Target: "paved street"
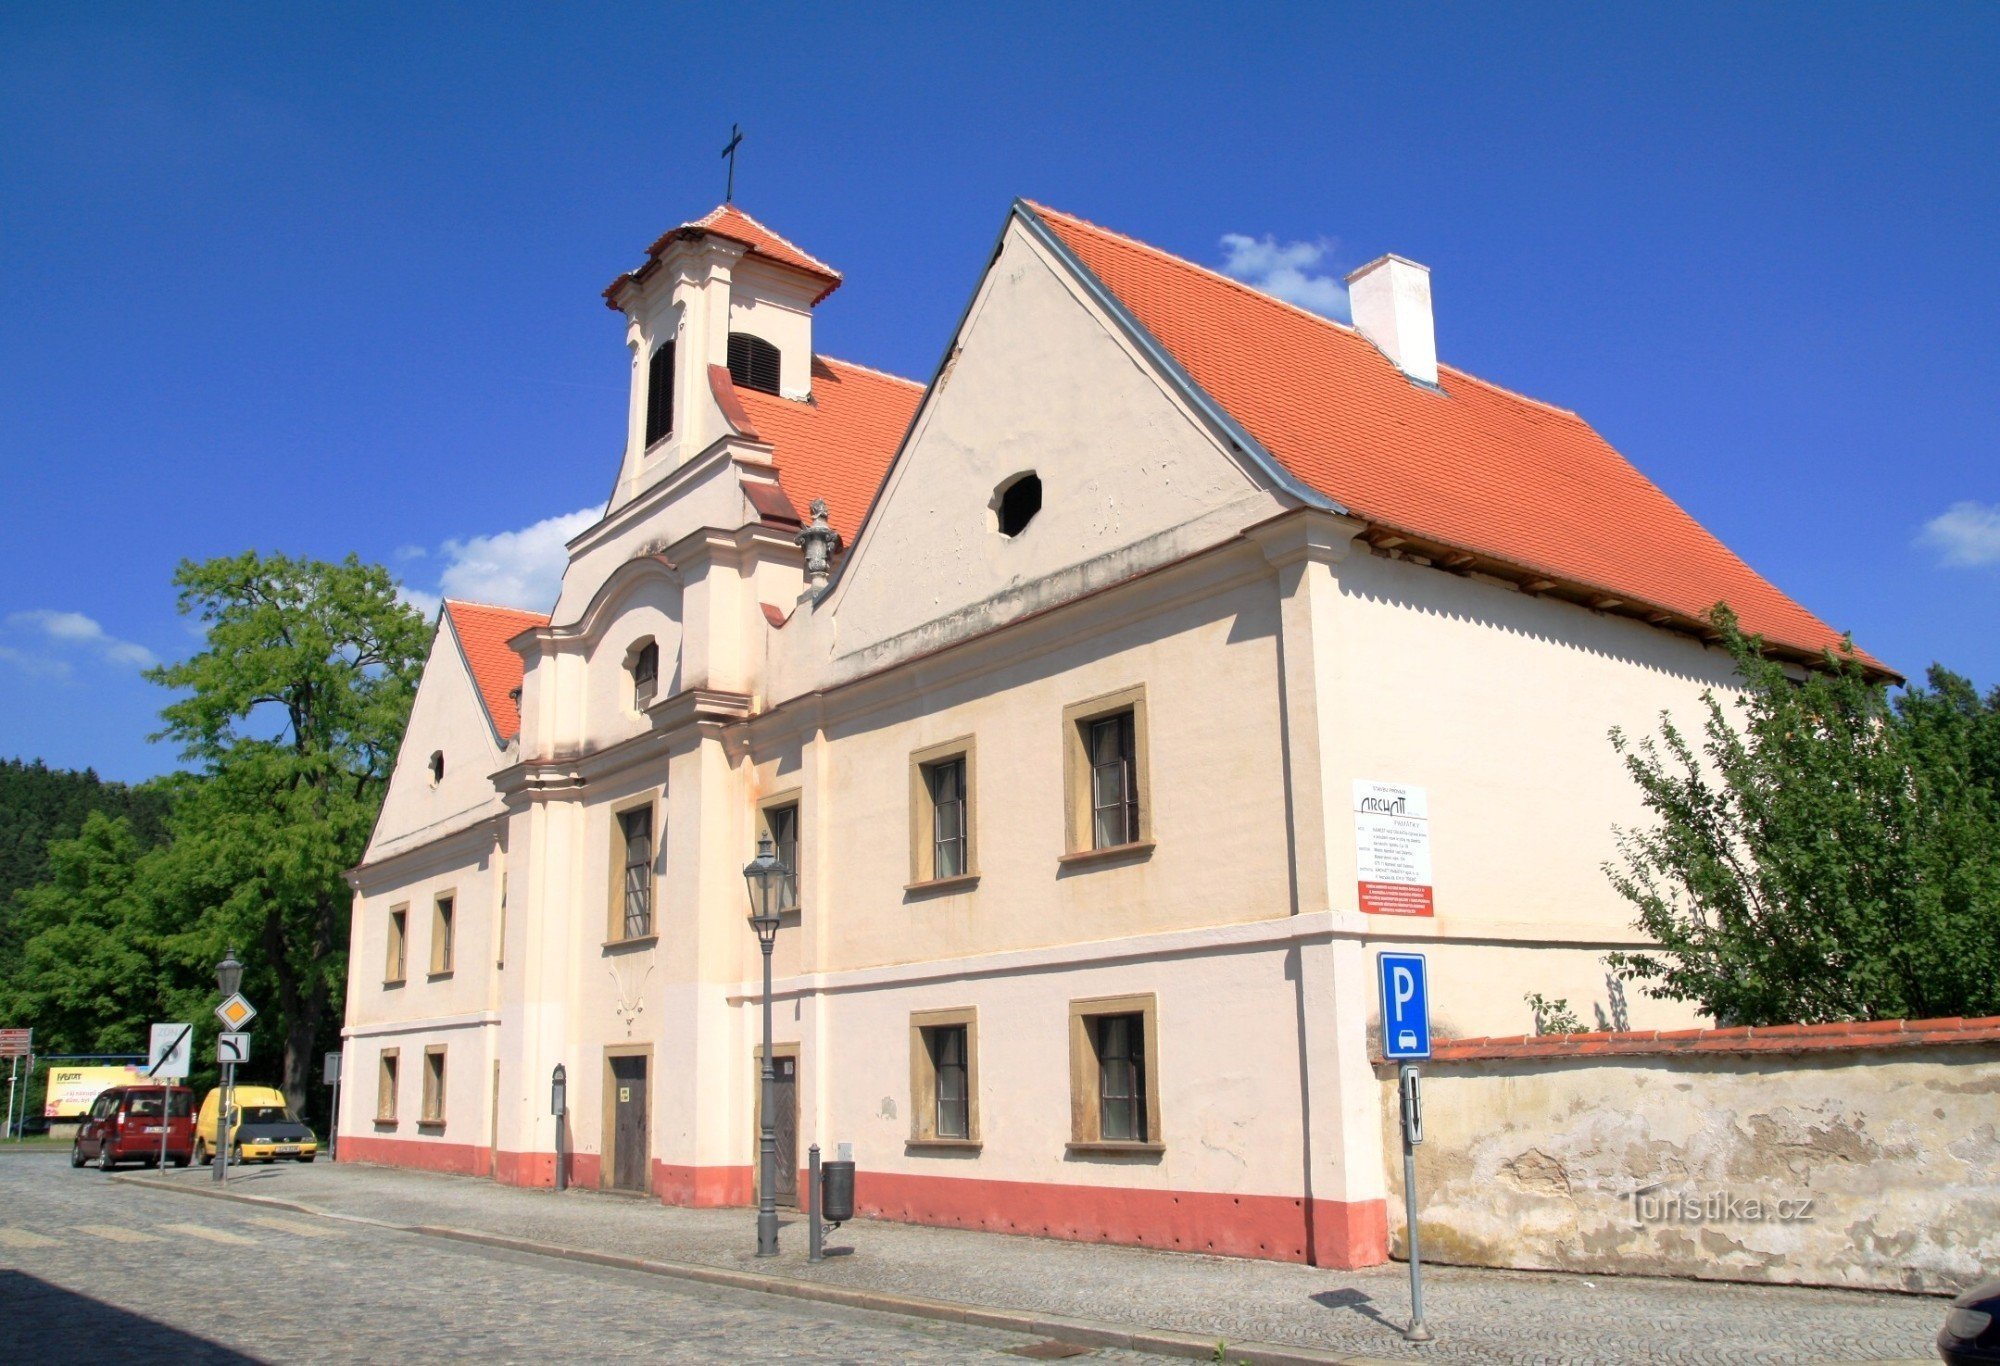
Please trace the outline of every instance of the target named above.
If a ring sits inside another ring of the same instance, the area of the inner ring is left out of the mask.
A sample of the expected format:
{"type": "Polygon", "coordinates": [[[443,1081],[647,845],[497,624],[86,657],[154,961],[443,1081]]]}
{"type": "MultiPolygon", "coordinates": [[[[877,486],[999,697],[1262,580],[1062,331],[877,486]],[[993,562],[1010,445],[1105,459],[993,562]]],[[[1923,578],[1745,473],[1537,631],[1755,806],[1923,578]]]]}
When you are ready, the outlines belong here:
{"type": "MultiPolygon", "coordinates": [[[[761,1262],[751,1255],[747,1211],[675,1209],[649,1201],[576,1192],[561,1197],[470,1178],[324,1162],[308,1166],[257,1166],[232,1181],[232,1190],[309,1209],[406,1227],[439,1227],[738,1273],[768,1274],[826,1286],[1193,1335],[1207,1342],[1287,1344],[1365,1359],[1533,1363],[1935,1361],[1930,1343],[1944,1313],[1941,1299],[1908,1295],[1436,1267],[1427,1272],[1427,1310],[1439,1341],[1419,1350],[1398,1336],[1407,1305],[1405,1270],[1399,1264],[1355,1272],[864,1220],[846,1226],[832,1242],[852,1252],[813,1267],[804,1262],[804,1228],[787,1218],[781,1258],[761,1262]]],[[[222,1202],[161,1194],[177,1222],[208,1216],[222,1202]]],[[[206,1172],[168,1172],[171,1186],[207,1188],[206,1172]]],[[[141,1173],[111,1180],[118,1187],[163,1179],[141,1173]]],[[[397,1242],[418,1258],[444,1253],[397,1242]]]]}
{"type": "MultiPolygon", "coordinates": [[[[993,1357],[1037,1339],[672,1280],[384,1230],[354,1223],[166,1192],[70,1167],[62,1153],[0,1154],[0,1335],[6,1360],[228,1362],[625,1360],[938,1362],[993,1357]]],[[[1083,1360],[1146,1360],[1130,1353],[1099,1351],[1083,1360]]]]}

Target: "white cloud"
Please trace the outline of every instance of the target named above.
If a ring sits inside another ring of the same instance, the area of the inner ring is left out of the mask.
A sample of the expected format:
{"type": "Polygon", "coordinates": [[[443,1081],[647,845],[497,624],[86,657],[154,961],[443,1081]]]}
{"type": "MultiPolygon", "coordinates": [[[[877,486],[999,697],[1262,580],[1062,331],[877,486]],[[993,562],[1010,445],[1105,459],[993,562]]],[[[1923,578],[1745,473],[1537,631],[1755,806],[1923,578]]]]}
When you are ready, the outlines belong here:
{"type": "Polygon", "coordinates": [[[1224,254],[1223,273],[1270,294],[1321,315],[1345,321],[1351,317],[1346,287],[1337,275],[1316,271],[1335,245],[1330,240],[1279,242],[1269,234],[1259,238],[1230,232],[1220,239],[1224,254]]]}
{"type": "Polygon", "coordinates": [[[148,668],[158,664],[157,657],[145,646],[111,636],[93,619],[79,612],[41,609],[12,613],[5,619],[9,630],[37,633],[55,646],[86,650],[106,662],[121,667],[148,668]]]}
{"type": "Polygon", "coordinates": [[[564,515],[548,518],[521,529],[445,541],[435,557],[410,556],[406,559],[440,565],[433,589],[404,584],[399,591],[402,599],[429,615],[435,613],[444,597],[547,612],[558,595],[567,559],[566,542],[600,519],[602,509],[595,506],[564,515]]]}
{"type": "Polygon", "coordinates": [[[1942,565],[1950,567],[1975,567],[2000,564],[2000,504],[1987,505],[1968,500],[1958,502],[1926,524],[1917,540],[1919,544],[1934,551],[1942,565]]]}
{"type": "Polygon", "coordinates": [[[39,655],[0,644],[0,661],[30,678],[67,679],[74,671],[68,662],[39,655]]]}

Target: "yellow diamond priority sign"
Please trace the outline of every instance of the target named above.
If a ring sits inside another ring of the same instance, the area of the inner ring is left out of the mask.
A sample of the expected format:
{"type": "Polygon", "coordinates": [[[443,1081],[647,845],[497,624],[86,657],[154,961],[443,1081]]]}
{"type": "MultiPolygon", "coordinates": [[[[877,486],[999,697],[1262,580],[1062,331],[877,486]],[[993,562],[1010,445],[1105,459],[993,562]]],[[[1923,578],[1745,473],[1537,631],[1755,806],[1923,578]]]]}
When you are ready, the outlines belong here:
{"type": "Polygon", "coordinates": [[[232,1030],[242,1030],[258,1012],[240,993],[235,993],[221,1003],[215,1010],[214,1015],[232,1030]]]}

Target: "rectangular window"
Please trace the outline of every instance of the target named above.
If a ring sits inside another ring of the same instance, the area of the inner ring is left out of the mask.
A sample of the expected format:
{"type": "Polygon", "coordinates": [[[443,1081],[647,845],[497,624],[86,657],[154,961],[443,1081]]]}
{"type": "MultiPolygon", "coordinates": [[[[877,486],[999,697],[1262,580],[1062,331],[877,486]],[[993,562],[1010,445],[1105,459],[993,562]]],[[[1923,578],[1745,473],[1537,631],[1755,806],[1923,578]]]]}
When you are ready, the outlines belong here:
{"type": "Polygon", "coordinates": [[[387,949],[385,969],[385,984],[405,981],[406,969],[407,926],[407,908],[396,908],[389,913],[387,932],[387,949]]]}
{"type": "Polygon", "coordinates": [[[799,862],[799,805],[795,802],[764,808],[765,831],[772,841],[775,854],[791,872],[780,881],[778,889],[778,909],[781,913],[796,912],[799,908],[800,867],[799,862]]]}
{"type": "Polygon", "coordinates": [[[1133,687],[1064,709],[1066,766],[1067,858],[1086,858],[1103,850],[1143,854],[1152,847],[1151,821],[1147,798],[1147,714],[1144,687],[1133,687]]]}
{"type": "Polygon", "coordinates": [[[961,876],[968,871],[966,852],[966,801],[965,760],[961,757],[926,765],[924,775],[932,810],[932,878],[939,879],[961,876]]]}
{"type": "Polygon", "coordinates": [[[1157,1150],[1162,1144],[1157,1073],[1158,1039],[1154,996],[1141,995],[1073,1002],[1071,1007],[1072,1073],[1072,1147],[1157,1150]]]}
{"type": "Polygon", "coordinates": [[[976,1014],[971,1008],[916,1012],[911,1018],[911,1142],[915,1144],[974,1144],[979,1138],[977,1039],[976,1014]]]}
{"type": "Polygon", "coordinates": [[[622,937],[629,939],[651,934],[653,925],[652,907],[653,815],[651,806],[620,813],[618,820],[622,844],[622,937]]]}
{"type": "Polygon", "coordinates": [[[445,1091],[445,1050],[443,1046],[429,1046],[425,1050],[421,1123],[440,1126],[444,1121],[445,1091]]]}
{"type": "Polygon", "coordinates": [[[435,976],[453,972],[454,952],[454,922],[455,898],[450,894],[435,899],[432,936],[430,973],[435,976]]]}
{"type": "Polygon", "coordinates": [[[1147,1142],[1145,1107],[1145,1072],[1143,1038],[1143,1017],[1135,1014],[1096,1016],[1092,1023],[1100,1077],[1100,1136],[1107,1141],[1147,1142]]]}
{"type": "Polygon", "coordinates": [[[396,1120],[398,1085],[399,1050],[390,1049],[381,1051],[378,1072],[378,1087],[377,1122],[392,1123],[396,1120]]]}
{"type": "Polygon", "coordinates": [[[951,883],[962,889],[979,875],[976,811],[977,757],[972,737],[962,737],[913,752],[910,765],[910,889],[921,890],[933,883],[951,883]]]}
{"type": "Polygon", "coordinates": [[[965,1139],[970,1137],[968,1080],[966,1057],[966,1027],[962,1026],[942,1026],[926,1032],[936,1080],[935,1133],[940,1138],[965,1139]]]}
{"type": "Polygon", "coordinates": [[[1093,848],[1108,848],[1138,841],[1138,801],[1135,766],[1135,727],[1133,713],[1128,710],[1089,723],[1088,745],[1091,769],[1090,782],[1093,848]]]}

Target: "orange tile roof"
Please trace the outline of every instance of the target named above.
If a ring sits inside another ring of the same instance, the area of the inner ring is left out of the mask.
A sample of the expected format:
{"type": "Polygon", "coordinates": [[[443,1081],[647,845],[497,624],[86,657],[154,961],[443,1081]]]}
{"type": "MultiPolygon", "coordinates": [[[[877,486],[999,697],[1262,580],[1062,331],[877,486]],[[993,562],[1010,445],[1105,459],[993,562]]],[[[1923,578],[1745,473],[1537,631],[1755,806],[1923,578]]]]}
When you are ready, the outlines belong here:
{"type": "Polygon", "coordinates": [[[1357,331],[1294,307],[1209,270],[1057,210],[1027,205],[1220,406],[1305,484],[1370,522],[1688,618],[1701,618],[1716,602],[1727,602],[1747,630],[1810,653],[1839,645],[1839,634],[1755,572],[1621,456],[1581,418],[1441,365],[1439,393],[1414,383],[1357,331]]]}
{"type": "MultiPolygon", "coordinates": [[[[830,524],[841,534],[843,545],[851,545],[924,393],[922,384],[847,362],[814,356],[809,401],[798,401],[740,387],[732,390],[760,439],[773,445],[780,485],[801,517],[809,517],[810,502],[817,497],[828,501],[830,524]]],[[[726,371],[715,380],[719,386],[726,382],[726,371]]]]}
{"type": "Polygon", "coordinates": [[[531,628],[549,624],[546,614],[446,599],[444,606],[488,715],[503,744],[512,741],[520,731],[518,695],[524,676],[524,660],[506,644],[509,639],[531,628]]]}
{"type": "Polygon", "coordinates": [[[648,247],[647,260],[639,269],[617,276],[603,292],[608,307],[619,309],[615,296],[626,282],[639,283],[657,267],[660,258],[673,242],[709,233],[744,244],[752,254],[819,279],[823,286],[813,300],[816,305],[842,284],[841,272],[810,255],[730,203],[724,203],[703,216],[668,231],[648,247]]]}

